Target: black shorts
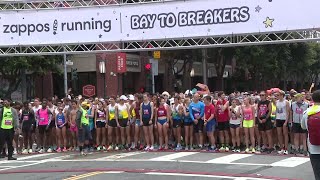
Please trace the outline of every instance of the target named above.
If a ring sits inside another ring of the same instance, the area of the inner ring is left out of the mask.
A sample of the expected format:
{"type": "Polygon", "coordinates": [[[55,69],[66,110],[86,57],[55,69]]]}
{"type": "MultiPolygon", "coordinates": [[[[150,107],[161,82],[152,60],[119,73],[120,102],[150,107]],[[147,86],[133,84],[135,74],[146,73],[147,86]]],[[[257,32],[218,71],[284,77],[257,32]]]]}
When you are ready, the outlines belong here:
{"type": "Polygon", "coordinates": [[[176,128],[181,127],[181,123],[182,124],[181,120],[173,120],[173,128],[176,128]]]}
{"type": "Polygon", "coordinates": [[[229,124],[230,128],[232,129],[236,129],[240,127],[240,124],[229,124]]]}
{"type": "Polygon", "coordinates": [[[218,130],[221,131],[225,131],[230,129],[230,125],[228,121],[224,122],[218,122],[218,130]]]}
{"type": "Polygon", "coordinates": [[[276,127],[283,127],[285,122],[285,120],[276,120],[276,127]]]}
{"type": "Polygon", "coordinates": [[[273,124],[271,120],[272,119],[268,119],[265,123],[260,123],[259,121],[258,126],[258,130],[261,131],[266,131],[274,129],[273,128],[273,124]]]}
{"type": "Polygon", "coordinates": [[[104,121],[98,121],[97,119],[96,124],[97,128],[105,128],[106,124],[106,122],[104,121]]]}
{"type": "Polygon", "coordinates": [[[299,123],[293,123],[292,126],[292,132],[295,133],[307,133],[307,130],[302,129],[301,124],[299,123]]]}
{"type": "Polygon", "coordinates": [[[197,124],[193,124],[194,129],[194,133],[202,133],[203,131],[204,124],[204,120],[200,119],[200,121],[199,119],[197,124]]]}
{"type": "Polygon", "coordinates": [[[56,123],[54,122],[56,121],[51,121],[50,124],[49,128],[54,128],[56,123]]]}
{"type": "Polygon", "coordinates": [[[114,128],[118,127],[117,126],[117,123],[115,119],[111,120],[108,121],[108,126],[114,128]]]}
{"type": "Polygon", "coordinates": [[[31,130],[32,123],[30,123],[24,122],[22,126],[22,132],[25,133],[30,133],[28,132],[32,133],[33,130],[34,132],[34,129],[31,130]]]}
{"type": "Polygon", "coordinates": [[[47,125],[40,125],[38,126],[39,132],[39,134],[44,135],[44,133],[48,133],[50,128],[50,125],[48,129],[47,130],[47,125]]]}
{"type": "Polygon", "coordinates": [[[184,122],[184,124],[183,122],[184,126],[189,126],[193,125],[193,122],[184,122]]]}
{"type": "Polygon", "coordinates": [[[120,127],[124,127],[123,128],[127,127],[128,121],[127,117],[126,119],[120,119],[118,120],[120,127]]]}
{"type": "Polygon", "coordinates": [[[144,126],[149,126],[153,124],[149,124],[150,119],[142,119],[143,125],[144,126]]]}

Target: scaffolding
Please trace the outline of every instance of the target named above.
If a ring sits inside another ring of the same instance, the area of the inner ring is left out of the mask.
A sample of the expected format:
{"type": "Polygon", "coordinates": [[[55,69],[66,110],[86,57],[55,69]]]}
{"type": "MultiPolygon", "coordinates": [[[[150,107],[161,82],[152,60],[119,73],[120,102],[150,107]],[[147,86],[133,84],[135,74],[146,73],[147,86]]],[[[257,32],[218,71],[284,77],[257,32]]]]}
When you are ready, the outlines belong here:
{"type": "MultiPolygon", "coordinates": [[[[316,29],[304,29],[302,30],[250,34],[233,34],[217,36],[213,36],[173,39],[144,40],[138,41],[106,42],[77,43],[79,44],[41,45],[20,46],[20,45],[4,47],[0,47],[0,56],[43,55],[72,54],[90,53],[111,52],[132,52],[143,51],[166,50],[186,49],[218,47],[232,47],[237,46],[260,45],[269,44],[288,43],[314,41],[320,41],[320,32],[316,29]]],[[[25,10],[35,9],[39,10],[44,9],[69,8],[81,8],[99,6],[117,6],[133,4],[154,3],[164,3],[172,0],[91,0],[65,0],[63,1],[49,0],[45,2],[39,1],[27,2],[17,2],[13,0],[0,3],[0,11],[25,10]]]]}

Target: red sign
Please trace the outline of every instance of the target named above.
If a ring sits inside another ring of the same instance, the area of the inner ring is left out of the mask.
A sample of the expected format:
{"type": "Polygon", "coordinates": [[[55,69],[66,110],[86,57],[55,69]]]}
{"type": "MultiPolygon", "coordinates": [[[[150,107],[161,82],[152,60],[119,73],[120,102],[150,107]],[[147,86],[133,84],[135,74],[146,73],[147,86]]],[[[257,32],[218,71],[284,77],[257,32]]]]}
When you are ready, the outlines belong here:
{"type": "Polygon", "coordinates": [[[90,85],[86,85],[84,86],[83,87],[83,93],[82,91],[83,96],[89,97],[93,97],[95,94],[95,90],[96,92],[95,87],[96,86],[90,85]]]}
{"type": "Polygon", "coordinates": [[[117,73],[125,73],[127,71],[126,64],[126,53],[117,53],[117,73]]]}

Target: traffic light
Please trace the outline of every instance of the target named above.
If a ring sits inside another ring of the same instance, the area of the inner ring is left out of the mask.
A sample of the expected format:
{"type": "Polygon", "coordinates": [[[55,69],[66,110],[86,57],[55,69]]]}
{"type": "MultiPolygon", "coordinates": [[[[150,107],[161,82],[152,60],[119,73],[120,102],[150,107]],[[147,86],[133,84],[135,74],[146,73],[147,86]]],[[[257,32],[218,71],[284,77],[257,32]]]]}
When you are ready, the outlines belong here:
{"type": "Polygon", "coordinates": [[[71,79],[73,80],[77,80],[78,78],[77,69],[75,68],[76,69],[71,68],[71,79]]]}
{"type": "Polygon", "coordinates": [[[152,73],[151,69],[152,71],[152,67],[151,63],[147,63],[145,66],[145,71],[148,79],[150,79],[152,74],[150,73],[152,73]]]}

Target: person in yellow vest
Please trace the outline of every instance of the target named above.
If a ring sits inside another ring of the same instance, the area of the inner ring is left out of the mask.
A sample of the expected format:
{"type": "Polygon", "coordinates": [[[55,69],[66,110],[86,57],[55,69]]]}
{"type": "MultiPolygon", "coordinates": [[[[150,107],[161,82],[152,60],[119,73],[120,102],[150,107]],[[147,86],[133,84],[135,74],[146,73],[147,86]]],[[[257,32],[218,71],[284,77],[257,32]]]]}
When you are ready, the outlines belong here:
{"type": "Polygon", "coordinates": [[[91,139],[91,135],[89,125],[89,117],[87,112],[89,105],[87,102],[82,102],[80,107],[78,111],[77,110],[76,122],[78,129],[78,137],[80,153],[82,155],[86,155],[86,152],[82,151],[85,149],[88,150],[89,140],[91,139]]]}
{"type": "MultiPolygon", "coordinates": [[[[12,144],[15,132],[19,132],[20,130],[18,126],[18,122],[19,120],[17,111],[13,108],[10,107],[10,101],[9,99],[5,99],[3,103],[4,105],[5,106],[1,109],[0,110],[0,149],[4,149],[3,148],[6,142],[8,149],[8,160],[17,160],[17,158],[12,157],[14,148],[12,144]]],[[[0,154],[0,158],[5,158],[5,156],[1,155],[0,154]]]]}

